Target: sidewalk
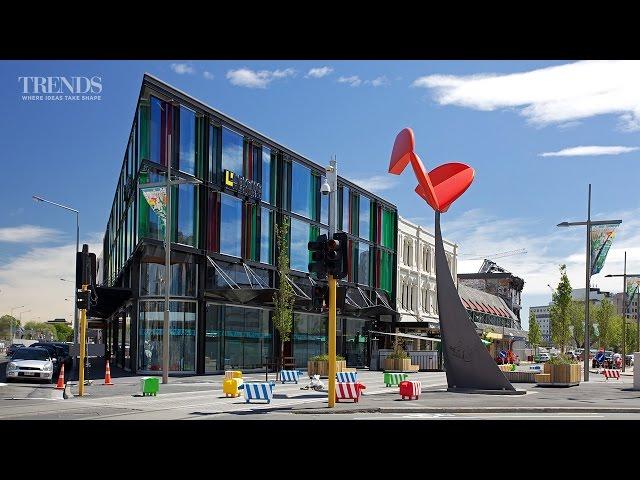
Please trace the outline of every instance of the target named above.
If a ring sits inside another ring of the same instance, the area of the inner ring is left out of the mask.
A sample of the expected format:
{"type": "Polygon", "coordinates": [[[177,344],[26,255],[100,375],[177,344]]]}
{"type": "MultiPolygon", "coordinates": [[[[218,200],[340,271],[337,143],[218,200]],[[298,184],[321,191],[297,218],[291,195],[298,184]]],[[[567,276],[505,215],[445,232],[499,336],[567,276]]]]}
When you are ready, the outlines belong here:
{"type": "Polygon", "coordinates": [[[402,400],[398,393],[398,388],[394,387],[391,394],[362,397],[359,403],[345,402],[337,403],[334,409],[327,409],[326,402],[296,406],[292,408],[292,413],[301,414],[334,414],[363,412],[374,413],[475,413],[534,412],[598,412],[621,413],[640,413],[640,391],[632,390],[633,384],[630,378],[605,381],[602,377],[594,375],[588,383],[582,382],[579,386],[564,388],[539,387],[534,384],[515,383],[514,387],[518,390],[526,390],[526,395],[494,395],[468,394],[447,392],[445,388],[423,388],[419,400],[402,400]]]}

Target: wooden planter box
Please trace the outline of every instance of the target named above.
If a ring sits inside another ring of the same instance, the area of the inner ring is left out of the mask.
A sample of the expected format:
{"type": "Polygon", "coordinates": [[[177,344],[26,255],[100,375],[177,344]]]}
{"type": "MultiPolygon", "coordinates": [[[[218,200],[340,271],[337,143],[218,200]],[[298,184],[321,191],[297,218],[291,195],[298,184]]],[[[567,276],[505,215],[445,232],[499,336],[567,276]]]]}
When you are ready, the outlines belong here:
{"type": "MultiPolygon", "coordinates": [[[[328,378],[328,361],[308,361],[307,366],[309,378],[311,378],[314,374],[318,374],[322,378],[328,378]]],[[[347,370],[346,364],[346,360],[336,360],[336,372],[343,372],[347,370]]]]}
{"type": "Polygon", "coordinates": [[[536,376],[539,375],[537,372],[527,372],[509,371],[505,371],[504,374],[507,379],[512,383],[536,383],[536,376]]]}
{"type": "Polygon", "coordinates": [[[407,371],[411,371],[411,358],[400,359],[396,359],[384,358],[384,371],[399,371],[403,372],[407,371]]]}
{"type": "Polygon", "coordinates": [[[568,364],[566,365],[550,365],[551,383],[572,384],[580,383],[581,375],[581,370],[579,364],[568,364]]]}
{"type": "Polygon", "coordinates": [[[543,373],[548,374],[550,374],[551,365],[546,362],[543,365],[543,373]]]}
{"type": "Polygon", "coordinates": [[[544,373],[540,374],[535,374],[535,382],[538,383],[550,383],[550,374],[544,373]]]}

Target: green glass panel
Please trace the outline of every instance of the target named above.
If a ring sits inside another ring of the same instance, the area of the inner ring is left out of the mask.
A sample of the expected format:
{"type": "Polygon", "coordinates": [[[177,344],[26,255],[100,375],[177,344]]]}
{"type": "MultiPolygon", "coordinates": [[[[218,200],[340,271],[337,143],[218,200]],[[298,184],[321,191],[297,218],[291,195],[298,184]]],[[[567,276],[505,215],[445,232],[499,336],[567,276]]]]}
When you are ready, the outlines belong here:
{"type": "Polygon", "coordinates": [[[138,146],[139,150],[137,167],[139,167],[140,163],[143,159],[149,159],[149,107],[148,102],[141,101],[139,105],[138,132],[138,146]]]}

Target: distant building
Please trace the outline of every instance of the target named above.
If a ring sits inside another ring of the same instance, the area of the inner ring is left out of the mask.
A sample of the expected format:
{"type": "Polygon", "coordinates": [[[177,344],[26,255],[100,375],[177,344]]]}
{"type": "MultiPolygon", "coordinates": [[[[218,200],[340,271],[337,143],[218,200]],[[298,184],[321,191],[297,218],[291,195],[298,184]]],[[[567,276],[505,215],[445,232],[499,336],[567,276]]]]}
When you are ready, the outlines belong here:
{"type": "Polygon", "coordinates": [[[56,319],[47,321],[46,323],[51,324],[64,324],[70,326],[73,324],[64,318],[58,318],[56,319]]]}
{"type": "MultiPolygon", "coordinates": [[[[634,320],[637,318],[638,312],[638,296],[636,295],[631,303],[626,310],[626,318],[634,320]]],[[[613,302],[616,308],[617,314],[621,316],[625,314],[624,310],[623,301],[624,296],[622,292],[613,295],[613,302]]]]}
{"type": "Polygon", "coordinates": [[[542,341],[549,343],[551,342],[551,333],[550,310],[550,305],[545,305],[543,306],[531,306],[529,309],[529,313],[533,312],[535,316],[537,324],[540,326],[542,341]]]}
{"type": "Polygon", "coordinates": [[[524,280],[499,266],[495,262],[485,259],[478,273],[458,274],[458,282],[462,284],[502,298],[505,302],[507,306],[515,315],[517,319],[517,328],[521,329],[521,319],[520,315],[521,305],[521,294],[524,284],[524,280]]]}
{"type": "MultiPolygon", "coordinates": [[[[613,302],[613,296],[610,292],[602,291],[596,287],[591,287],[589,297],[591,303],[598,303],[604,299],[608,299],[613,302]]],[[[577,289],[572,289],[572,293],[571,295],[573,300],[584,301],[585,295],[585,288],[581,288],[577,289]]]]}
{"type": "Polygon", "coordinates": [[[495,357],[500,350],[508,350],[513,346],[514,350],[523,348],[527,345],[512,346],[511,341],[526,342],[528,336],[526,331],[521,330],[519,319],[509,307],[503,298],[469,286],[459,282],[458,292],[462,302],[469,315],[469,319],[475,323],[476,331],[492,341],[489,352],[495,357]]]}

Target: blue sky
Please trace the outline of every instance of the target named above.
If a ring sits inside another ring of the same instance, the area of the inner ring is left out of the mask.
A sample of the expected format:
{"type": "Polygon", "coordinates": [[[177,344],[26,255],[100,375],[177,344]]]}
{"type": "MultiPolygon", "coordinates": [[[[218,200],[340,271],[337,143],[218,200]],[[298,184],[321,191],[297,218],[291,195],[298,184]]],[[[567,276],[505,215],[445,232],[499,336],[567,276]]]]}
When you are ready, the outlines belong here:
{"type": "Polygon", "coordinates": [[[640,72],[639,62],[498,61],[172,61],[5,61],[0,63],[0,142],[6,175],[0,198],[0,312],[25,303],[32,311],[24,315],[45,318],[72,315],[72,304],[63,300],[73,289],[56,278],[72,276],[75,220],[68,212],[31,201],[34,193],[81,210],[81,242],[95,244],[102,239],[144,71],[152,74],[322,165],[336,153],[340,174],[397,204],[402,215],[432,229],[433,211],[413,193],[415,181],[408,169],[400,178],[386,175],[393,139],[404,126],[414,128],[417,150],[428,169],[449,161],[465,162],[477,170],[474,183],[443,217],[443,234],[460,245],[459,273],[476,271],[481,261],[464,258],[523,248],[528,254],[499,258],[497,262],[525,279],[524,314],[527,306],[547,303],[551,294],[546,284],[558,284],[558,263],[567,263],[573,287],[584,287],[584,229],[556,229],[557,222],[585,218],[587,185],[593,183],[592,211],[595,217],[624,219],[602,273],[593,277],[592,284],[619,292],[621,281],[603,278],[606,273],[621,273],[623,250],[628,251],[628,270],[640,271],[640,225],[637,221],[640,96],[636,93],[640,72]],[[19,76],[101,76],[100,101],[24,101],[19,76]],[[48,292],[40,301],[26,293],[26,286],[48,292]]]}

